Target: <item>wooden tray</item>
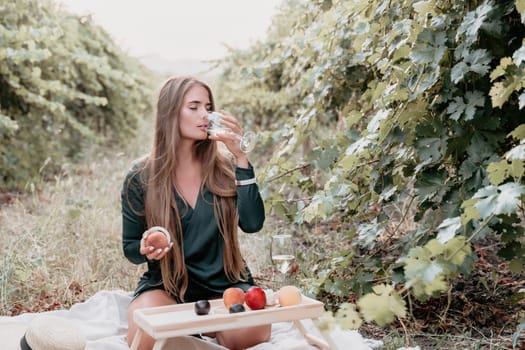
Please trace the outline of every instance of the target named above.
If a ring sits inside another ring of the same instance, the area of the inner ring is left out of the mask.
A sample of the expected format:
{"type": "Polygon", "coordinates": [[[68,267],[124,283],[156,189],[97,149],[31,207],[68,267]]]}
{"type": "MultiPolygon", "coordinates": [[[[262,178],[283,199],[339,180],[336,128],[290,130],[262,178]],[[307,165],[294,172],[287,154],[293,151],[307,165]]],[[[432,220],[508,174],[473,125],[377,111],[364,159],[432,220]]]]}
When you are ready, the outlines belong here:
{"type": "Polygon", "coordinates": [[[273,306],[268,306],[264,309],[258,310],[252,310],[248,308],[243,312],[230,314],[224,305],[222,299],[210,300],[210,311],[209,315],[197,315],[194,310],[194,303],[189,303],[157,307],[138,309],[134,311],[134,319],[139,329],[133,343],[138,345],[143,331],[158,341],[173,337],[234,329],[281,322],[294,321],[309,343],[314,343],[319,346],[318,341],[323,345],[323,341],[307,333],[301,323],[296,321],[303,319],[316,319],[324,313],[324,306],[322,302],[310,298],[303,295],[301,304],[287,307],[273,306]]]}

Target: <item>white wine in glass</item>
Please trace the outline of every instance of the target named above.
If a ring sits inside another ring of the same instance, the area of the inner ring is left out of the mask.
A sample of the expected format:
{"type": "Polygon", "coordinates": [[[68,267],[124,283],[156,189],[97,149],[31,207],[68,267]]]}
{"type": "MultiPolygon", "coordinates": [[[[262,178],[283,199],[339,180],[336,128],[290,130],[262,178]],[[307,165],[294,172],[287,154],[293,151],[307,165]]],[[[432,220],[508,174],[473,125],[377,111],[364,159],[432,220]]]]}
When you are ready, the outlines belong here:
{"type": "Polygon", "coordinates": [[[272,236],[271,244],[270,249],[270,253],[271,259],[277,271],[281,276],[281,283],[285,283],[287,276],[295,263],[295,252],[293,240],[291,234],[281,234],[272,236]]]}

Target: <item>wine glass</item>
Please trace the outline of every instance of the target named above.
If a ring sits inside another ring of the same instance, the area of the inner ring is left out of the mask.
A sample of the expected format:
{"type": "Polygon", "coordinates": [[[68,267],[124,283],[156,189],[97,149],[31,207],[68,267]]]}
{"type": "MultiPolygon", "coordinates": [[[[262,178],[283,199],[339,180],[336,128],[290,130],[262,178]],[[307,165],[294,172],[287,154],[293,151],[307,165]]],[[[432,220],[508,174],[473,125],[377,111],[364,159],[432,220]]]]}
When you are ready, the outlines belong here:
{"type": "Polygon", "coordinates": [[[240,148],[242,152],[247,153],[253,150],[255,146],[257,139],[257,134],[252,131],[246,131],[242,136],[235,133],[230,129],[226,127],[221,124],[222,116],[220,113],[213,111],[208,114],[208,119],[210,122],[208,126],[208,135],[227,134],[236,136],[240,143],[240,148]]]}
{"type": "Polygon", "coordinates": [[[274,266],[277,271],[281,276],[281,283],[285,284],[287,276],[292,269],[294,265],[295,261],[295,252],[294,245],[291,234],[278,234],[271,237],[270,253],[271,259],[274,266]]]}

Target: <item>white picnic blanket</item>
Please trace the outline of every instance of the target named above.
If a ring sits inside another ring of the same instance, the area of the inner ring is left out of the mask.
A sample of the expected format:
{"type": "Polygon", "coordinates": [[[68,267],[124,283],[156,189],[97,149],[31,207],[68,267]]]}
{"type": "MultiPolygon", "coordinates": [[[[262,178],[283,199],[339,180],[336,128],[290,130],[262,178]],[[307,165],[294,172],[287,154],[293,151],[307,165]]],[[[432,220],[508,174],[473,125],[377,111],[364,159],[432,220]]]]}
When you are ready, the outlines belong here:
{"type": "MultiPolygon", "coordinates": [[[[126,340],[127,326],[127,308],[131,298],[131,293],[123,291],[100,291],[84,302],[73,305],[70,309],[45,312],[47,314],[67,318],[83,332],[87,340],[88,350],[129,350],[126,340]]],[[[272,335],[270,341],[251,348],[249,350],[308,350],[317,348],[309,345],[301,333],[291,321],[272,324],[272,335]]],[[[381,341],[365,339],[356,331],[345,331],[337,329],[332,332],[331,336],[339,349],[344,350],[370,350],[378,348],[383,345],[381,341]]],[[[194,337],[182,337],[168,341],[163,350],[180,349],[182,344],[184,349],[189,349],[224,350],[225,348],[218,345],[214,339],[201,340],[194,337]]],[[[40,313],[27,313],[12,317],[0,316],[0,329],[10,324],[17,323],[27,324],[40,313]]],[[[313,334],[319,335],[318,331],[311,320],[303,320],[304,327],[313,334]]],[[[17,347],[6,349],[2,346],[2,350],[20,350],[17,347]]]]}

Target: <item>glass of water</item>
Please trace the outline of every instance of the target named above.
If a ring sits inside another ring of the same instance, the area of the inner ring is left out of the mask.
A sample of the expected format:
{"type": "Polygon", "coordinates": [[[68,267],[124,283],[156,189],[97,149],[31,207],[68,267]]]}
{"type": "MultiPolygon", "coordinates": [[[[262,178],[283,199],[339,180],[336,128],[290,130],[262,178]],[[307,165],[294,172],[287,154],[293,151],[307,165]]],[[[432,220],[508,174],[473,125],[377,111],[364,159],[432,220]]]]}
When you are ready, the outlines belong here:
{"type": "Polygon", "coordinates": [[[246,131],[243,135],[239,135],[235,133],[230,129],[222,125],[221,121],[223,117],[220,113],[213,111],[208,114],[208,119],[210,122],[208,126],[208,135],[226,134],[233,135],[239,140],[240,144],[240,148],[242,152],[247,153],[253,150],[255,146],[257,139],[257,134],[252,131],[246,131]]]}

